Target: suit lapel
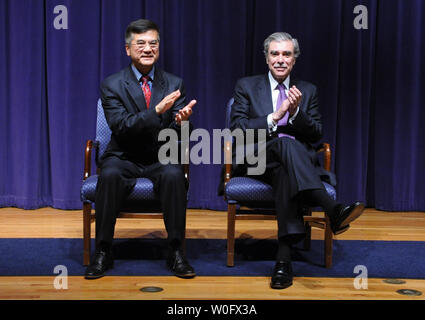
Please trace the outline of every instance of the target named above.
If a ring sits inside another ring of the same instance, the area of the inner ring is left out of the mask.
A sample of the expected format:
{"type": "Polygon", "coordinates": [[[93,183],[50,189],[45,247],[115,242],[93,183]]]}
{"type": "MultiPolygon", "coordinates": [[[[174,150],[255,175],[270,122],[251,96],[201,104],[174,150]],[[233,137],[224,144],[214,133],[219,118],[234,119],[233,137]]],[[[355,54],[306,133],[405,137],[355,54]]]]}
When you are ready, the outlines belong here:
{"type": "Polygon", "coordinates": [[[154,78],[152,86],[152,92],[150,104],[150,107],[153,107],[157,105],[164,97],[166,93],[165,90],[165,83],[163,73],[162,69],[161,71],[156,65],[155,70],[154,78]]]}
{"type": "Polygon", "coordinates": [[[132,70],[130,65],[126,70],[125,74],[125,78],[124,82],[125,82],[126,89],[129,93],[134,103],[137,107],[139,111],[146,110],[146,104],[144,96],[143,91],[141,88],[140,84],[136,78],[133,71],[132,70]]]}
{"type": "Polygon", "coordinates": [[[271,92],[270,83],[268,78],[268,74],[266,74],[258,83],[257,87],[260,104],[260,108],[261,108],[263,114],[268,114],[273,112],[273,106],[271,92]]]}

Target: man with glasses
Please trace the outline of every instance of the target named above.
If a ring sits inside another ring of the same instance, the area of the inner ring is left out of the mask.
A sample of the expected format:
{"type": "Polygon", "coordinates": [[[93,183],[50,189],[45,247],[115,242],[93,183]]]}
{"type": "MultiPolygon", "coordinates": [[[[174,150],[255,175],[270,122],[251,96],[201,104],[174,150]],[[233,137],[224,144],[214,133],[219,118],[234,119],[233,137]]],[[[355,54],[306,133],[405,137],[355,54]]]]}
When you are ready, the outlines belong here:
{"type": "Polygon", "coordinates": [[[159,57],[160,35],[158,26],[152,21],[141,19],[128,24],[125,36],[125,49],[132,63],[122,70],[106,78],[102,83],[100,88],[102,104],[107,122],[112,132],[111,139],[101,159],[99,179],[97,184],[95,201],[96,213],[96,251],[91,263],[86,270],[85,279],[94,279],[102,277],[113,266],[112,243],[116,219],[121,207],[122,202],[135,186],[136,178],[141,177],[149,178],[152,182],[162,206],[169,250],[167,265],[176,276],[189,279],[196,275],[186,258],[182,248],[185,235],[187,192],[184,174],[181,166],[172,164],[164,165],[159,162],[158,155],[159,148],[158,135],[161,130],[167,128],[174,129],[179,136],[182,121],[187,121],[192,113],[192,107],[197,103],[193,99],[187,106],[183,80],[160,69],[156,64],[159,57]]]}
{"type": "Polygon", "coordinates": [[[290,74],[300,53],[298,42],[287,33],[277,31],[264,40],[264,53],[269,70],[268,74],[242,78],[236,84],[231,114],[231,130],[239,128],[243,130],[252,129],[262,129],[267,131],[266,153],[266,173],[262,176],[252,176],[266,181],[273,187],[278,224],[278,246],[276,262],[270,284],[273,289],[283,289],[292,285],[293,275],[290,251],[291,245],[301,240],[305,235],[304,223],[299,208],[305,203],[314,207],[320,206],[330,218],[332,233],[337,234],[347,231],[351,222],[362,214],[364,207],[363,203],[356,202],[348,206],[336,202],[327,193],[322,183],[323,179],[335,186],[335,175],[324,170],[319,164],[312,144],[316,143],[322,138],[322,125],[316,87],[310,83],[292,78],[290,74]]]}

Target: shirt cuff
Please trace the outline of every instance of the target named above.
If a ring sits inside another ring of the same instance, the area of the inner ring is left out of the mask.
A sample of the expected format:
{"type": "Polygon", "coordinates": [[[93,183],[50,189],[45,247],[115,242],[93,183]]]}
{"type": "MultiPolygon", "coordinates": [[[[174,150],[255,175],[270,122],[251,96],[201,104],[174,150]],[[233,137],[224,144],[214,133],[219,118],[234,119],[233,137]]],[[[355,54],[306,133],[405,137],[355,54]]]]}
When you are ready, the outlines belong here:
{"type": "Polygon", "coordinates": [[[269,134],[271,134],[277,130],[277,123],[273,121],[272,116],[272,114],[270,114],[267,116],[267,120],[268,126],[269,134]]]}
{"type": "Polygon", "coordinates": [[[293,116],[290,117],[288,121],[292,126],[294,120],[295,120],[296,117],[299,112],[299,107],[297,107],[297,109],[293,116]]]}

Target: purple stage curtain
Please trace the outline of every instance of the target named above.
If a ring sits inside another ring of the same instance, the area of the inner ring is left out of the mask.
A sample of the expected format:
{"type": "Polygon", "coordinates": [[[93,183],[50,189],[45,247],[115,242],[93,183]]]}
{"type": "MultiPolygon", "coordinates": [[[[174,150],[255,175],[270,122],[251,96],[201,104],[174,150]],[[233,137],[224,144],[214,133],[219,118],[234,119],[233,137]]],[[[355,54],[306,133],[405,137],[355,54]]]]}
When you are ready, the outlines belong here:
{"type": "MultiPolygon", "coordinates": [[[[224,107],[233,93],[235,82],[241,77],[268,72],[261,46],[265,38],[274,31],[287,31],[299,40],[301,51],[292,76],[317,84],[324,127],[324,140],[333,145],[333,169],[337,176],[338,199],[343,202],[364,201],[368,206],[390,211],[425,211],[425,109],[421,104],[425,99],[425,3],[420,0],[321,0],[231,0],[144,0],[87,0],[0,0],[0,207],[14,206],[28,209],[49,206],[62,209],[81,209],[79,194],[82,178],[85,140],[95,138],[96,106],[101,80],[129,64],[124,48],[124,33],[128,22],[140,18],[149,18],[161,27],[161,51],[159,64],[163,69],[184,78],[188,99],[198,99],[192,119],[195,128],[203,128],[211,132],[224,126],[224,107]],[[352,23],[357,15],[353,10],[359,3],[368,9],[368,29],[357,30],[352,23]],[[56,29],[53,24],[58,15],[54,10],[58,5],[66,6],[68,13],[68,29],[56,29]]],[[[191,165],[190,208],[225,209],[224,200],[216,195],[221,166],[211,164],[191,165]]]]}

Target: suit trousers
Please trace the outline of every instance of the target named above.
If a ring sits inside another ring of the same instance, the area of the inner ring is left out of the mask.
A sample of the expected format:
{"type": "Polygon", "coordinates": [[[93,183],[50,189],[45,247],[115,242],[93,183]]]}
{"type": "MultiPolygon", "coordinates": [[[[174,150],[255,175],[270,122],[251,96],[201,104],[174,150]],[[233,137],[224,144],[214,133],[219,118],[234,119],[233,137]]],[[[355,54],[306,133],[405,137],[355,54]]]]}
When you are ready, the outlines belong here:
{"type": "Polygon", "coordinates": [[[116,220],[122,206],[124,200],[129,195],[136,183],[136,179],[142,177],[150,179],[154,185],[154,189],[159,198],[163,213],[165,227],[168,234],[168,242],[182,244],[185,236],[187,194],[187,188],[182,166],[172,164],[164,165],[158,162],[150,165],[145,166],[139,165],[131,161],[122,159],[115,156],[111,156],[103,159],[100,168],[100,172],[96,189],[95,207],[96,223],[96,244],[97,248],[101,244],[111,245],[113,239],[116,220]]]}
{"type": "Polygon", "coordinates": [[[305,229],[302,214],[302,209],[305,204],[301,196],[302,191],[317,189],[325,189],[320,177],[314,152],[307,149],[301,142],[285,137],[272,139],[266,143],[266,172],[260,179],[270,184],[272,187],[274,195],[278,226],[278,238],[286,237],[291,242],[297,242],[305,236],[305,229]]]}

